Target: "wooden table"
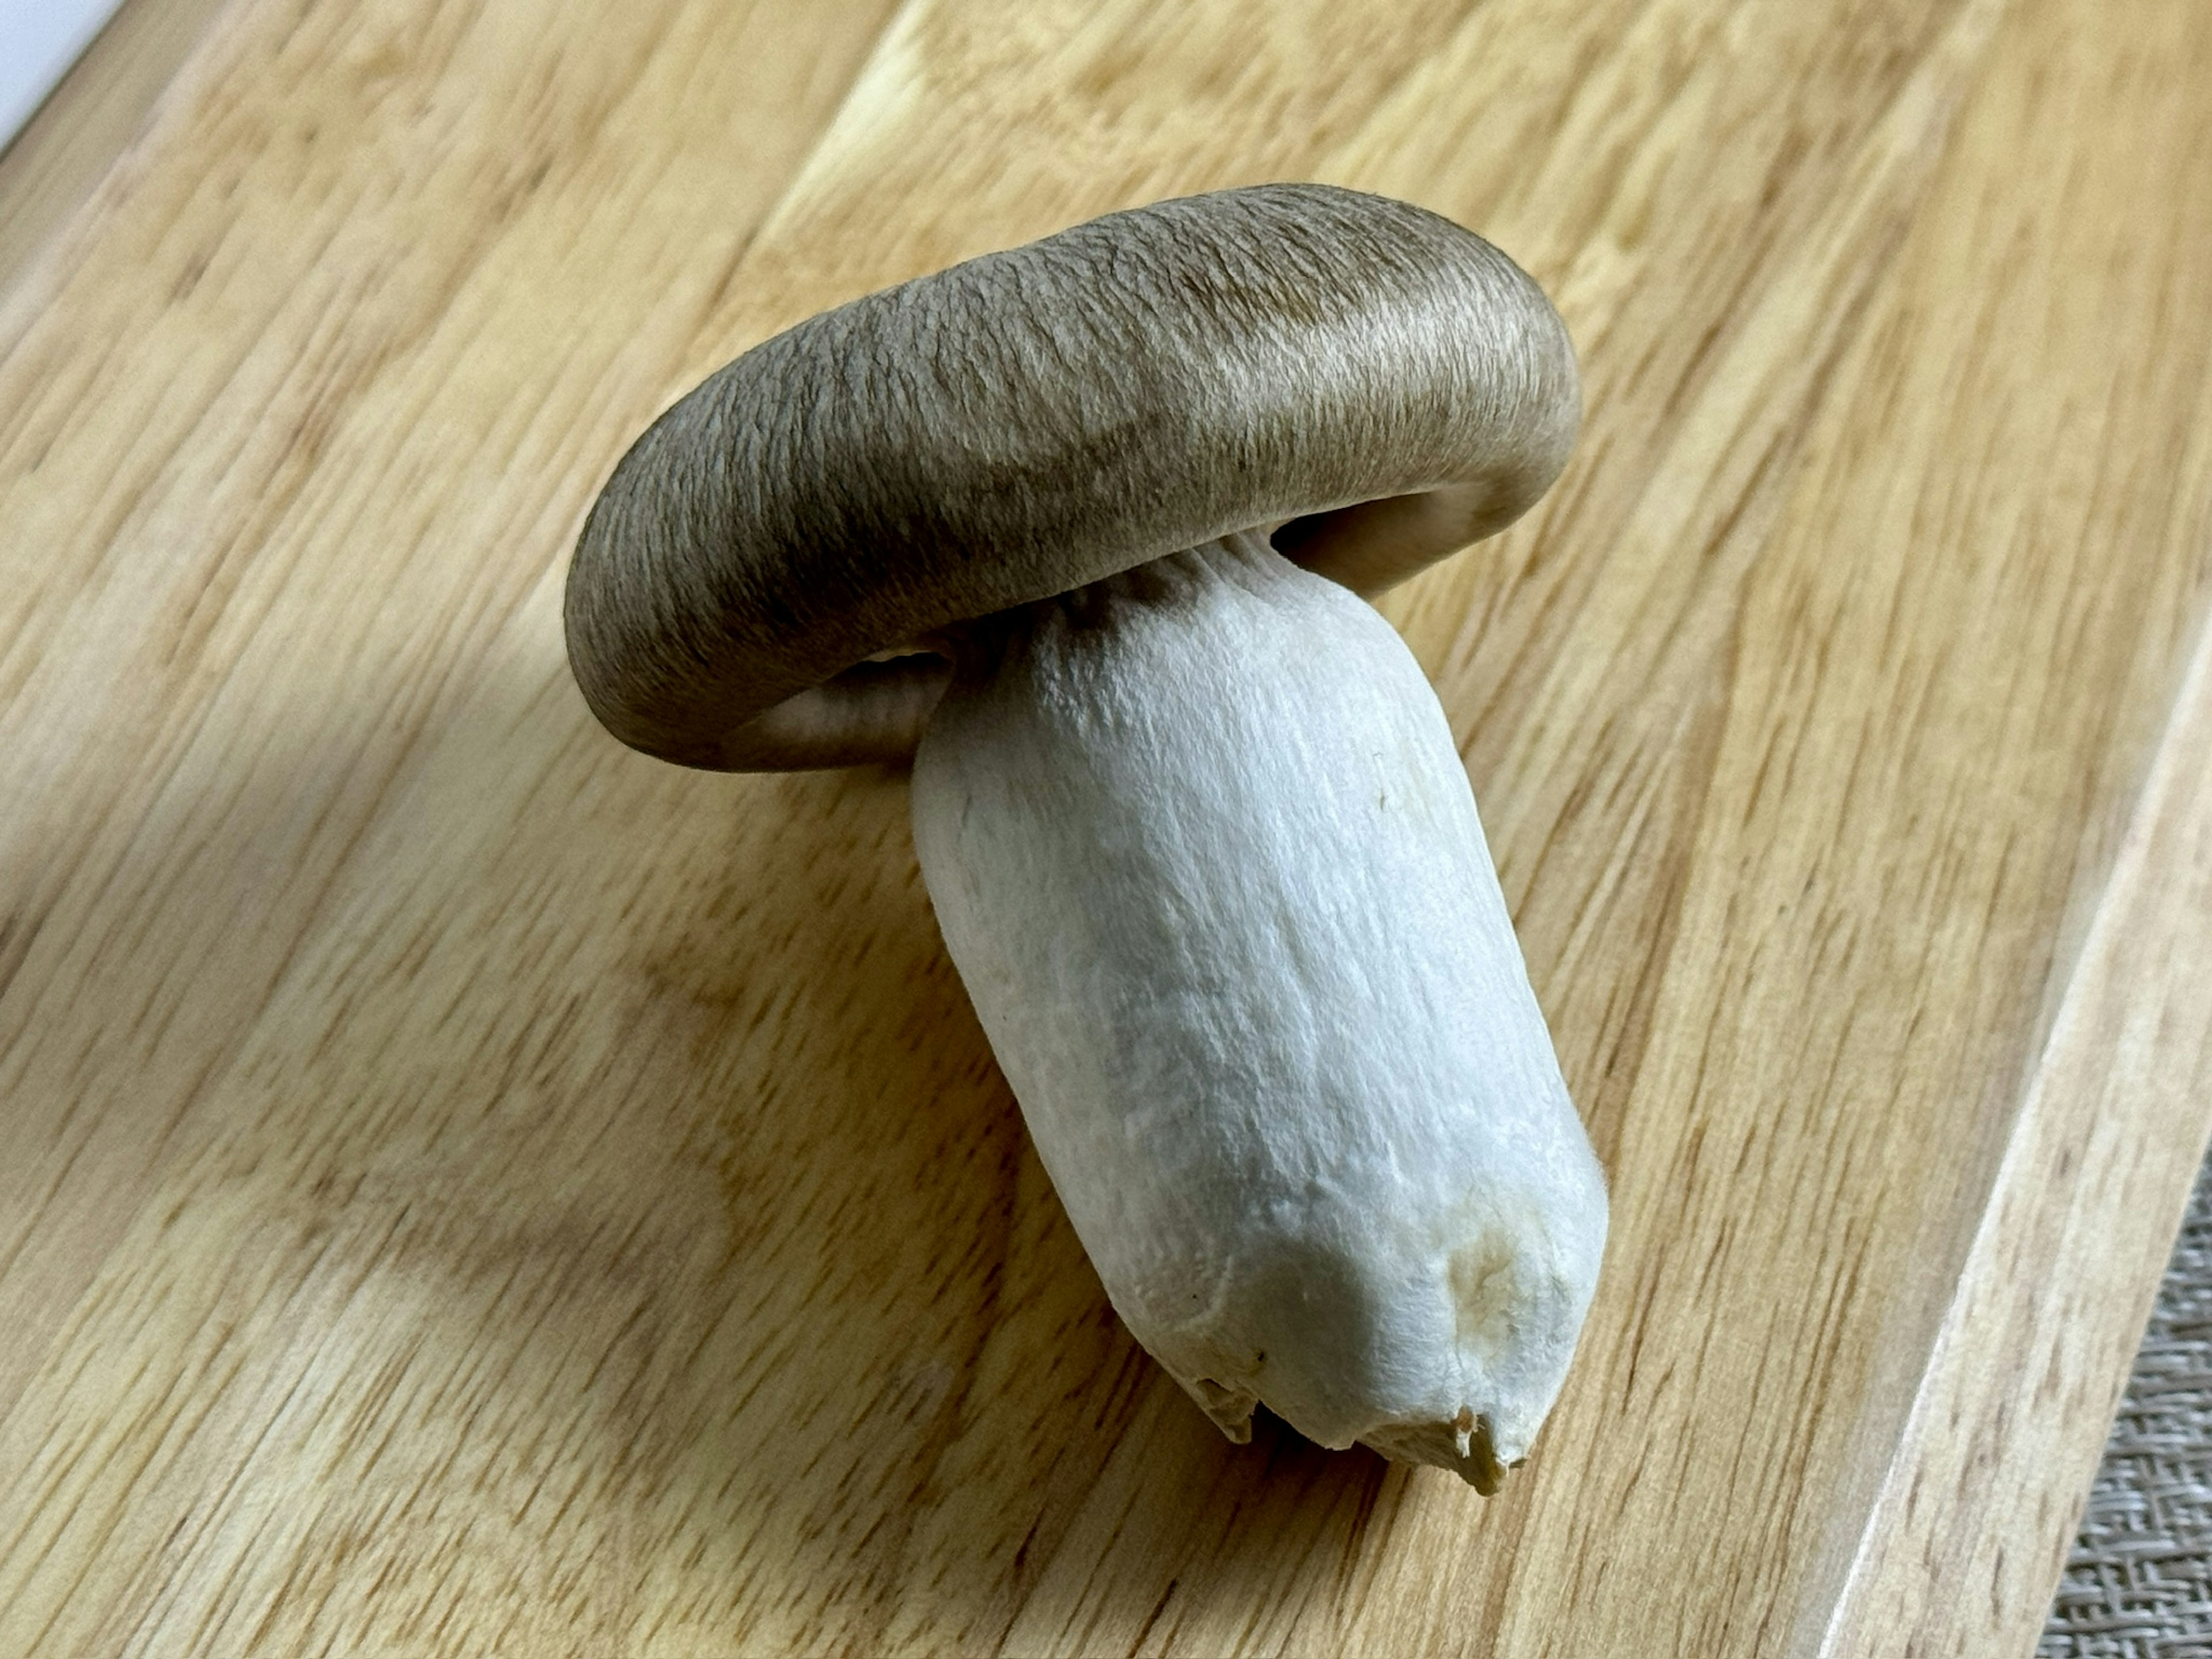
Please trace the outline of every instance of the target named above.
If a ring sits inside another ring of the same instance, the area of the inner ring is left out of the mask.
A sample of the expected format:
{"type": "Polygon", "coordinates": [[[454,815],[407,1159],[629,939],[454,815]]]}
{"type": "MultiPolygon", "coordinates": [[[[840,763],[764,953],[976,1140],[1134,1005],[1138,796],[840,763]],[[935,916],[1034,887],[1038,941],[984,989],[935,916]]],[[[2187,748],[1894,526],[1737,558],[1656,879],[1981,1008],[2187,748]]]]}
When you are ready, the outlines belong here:
{"type": "MultiPolygon", "coordinates": [[[[0,316],[0,1650],[11,1654],[1437,1653],[1585,1656],[2025,1653],[2033,1644],[2212,1114],[2212,8],[2092,0],[821,0],[817,3],[236,0],[191,30],[143,127],[109,115],[95,188],[21,236],[0,316]],[[1119,1329],[1063,1219],[936,937],[892,775],[713,777],[629,755],[593,727],[565,673],[557,599],[580,514],[629,436],[696,377],[779,325],[890,281],[1147,198],[1289,176],[1406,195],[1485,231],[1556,295],[1583,353],[1589,421],[1565,480],[1529,521],[1388,601],[1451,713],[1567,1073],[1614,1187],[1612,1252],[1575,1375],[1534,1458],[1498,1498],[1276,1431],[1229,1447],[1119,1329]]],[[[40,144],[105,95],[97,60],[41,118],[40,144]]]]}

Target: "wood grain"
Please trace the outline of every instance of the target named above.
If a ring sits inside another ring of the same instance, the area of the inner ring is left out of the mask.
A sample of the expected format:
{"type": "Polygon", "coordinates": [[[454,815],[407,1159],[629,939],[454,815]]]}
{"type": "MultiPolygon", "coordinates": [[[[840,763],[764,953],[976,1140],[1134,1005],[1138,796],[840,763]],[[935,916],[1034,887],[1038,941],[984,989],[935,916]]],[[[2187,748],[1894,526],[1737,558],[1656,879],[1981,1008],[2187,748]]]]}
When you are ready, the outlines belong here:
{"type": "Polygon", "coordinates": [[[1839,1655],[1890,1650],[1921,1654],[2033,1650],[2102,1449],[2081,1428],[2111,1420],[2181,1218],[2173,1173],[2202,1159],[2212,1079],[2212,1031],[2203,988],[2212,982],[2212,632],[2206,633],[2069,985],[1917,1395],[1821,1651],[1839,1655]]]}
{"type": "Polygon", "coordinates": [[[391,0],[349,9],[238,0],[90,201],[0,300],[0,1650],[63,1653],[1431,1652],[1729,1654],[2026,1651],[2206,1131],[2204,680],[2184,681],[2212,599],[2211,13],[2154,0],[2121,33],[2087,0],[1093,4],[931,0],[748,11],[652,0],[591,15],[543,0],[391,0]],[[1498,1499],[1267,1431],[1230,1448],[1119,1331],[1053,1200],[933,932],[891,775],[728,780],[654,765],[596,732],[561,659],[558,585],[583,507],[632,434],[686,385],[764,332],[881,283],[1163,193],[1305,176],[1405,195],[1485,231],[1556,295],[1583,351],[1589,420],[1577,460],[1530,522],[1390,599],[1459,732],[1563,1063],[1614,1182],[1615,1240],[1577,1373],[1534,1459],[1498,1499]]]}
{"type": "Polygon", "coordinates": [[[222,0],[125,0],[19,134],[0,151],[0,286],[11,283],[44,241],[70,219],[137,134],[221,8],[222,0]]]}

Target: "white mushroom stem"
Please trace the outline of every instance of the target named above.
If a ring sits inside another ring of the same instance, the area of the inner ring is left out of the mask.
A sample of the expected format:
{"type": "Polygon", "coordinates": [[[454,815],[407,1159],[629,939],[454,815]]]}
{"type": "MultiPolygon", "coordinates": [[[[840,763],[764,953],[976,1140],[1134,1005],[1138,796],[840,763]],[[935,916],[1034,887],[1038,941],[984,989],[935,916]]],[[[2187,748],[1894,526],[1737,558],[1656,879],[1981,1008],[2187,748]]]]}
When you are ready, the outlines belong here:
{"type": "Polygon", "coordinates": [[[1562,1081],[1442,708],[1396,632],[1359,599],[1244,535],[1175,555],[1004,618],[935,712],[915,761],[912,814],[921,866],[946,942],[1076,1231],[1129,1329],[1234,1440],[1246,1438],[1258,1402],[1323,1446],[1364,1442],[1397,1459],[1447,1466],[1486,1492],[1528,1449],[1558,1394],[1595,1286],[1607,1227],[1603,1178],[1562,1081]]]}

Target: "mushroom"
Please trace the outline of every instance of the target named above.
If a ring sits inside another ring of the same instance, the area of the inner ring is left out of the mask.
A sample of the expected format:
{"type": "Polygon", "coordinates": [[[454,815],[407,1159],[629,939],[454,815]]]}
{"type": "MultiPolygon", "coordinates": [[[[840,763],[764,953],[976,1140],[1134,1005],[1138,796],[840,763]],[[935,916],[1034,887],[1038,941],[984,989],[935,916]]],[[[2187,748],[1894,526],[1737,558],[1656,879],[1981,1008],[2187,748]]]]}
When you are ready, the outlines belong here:
{"type": "Polygon", "coordinates": [[[1322,185],[1278,184],[1126,210],[864,297],[758,344],[668,410],[618,465],[584,528],[566,591],[570,661],[592,711],[623,742],[682,764],[734,770],[912,760],[915,845],[944,937],[1068,1216],[1125,1324],[1233,1440],[1261,1402],[1311,1440],[1451,1468],[1486,1493],[1527,1450],[1559,1392],[1594,1290],[1607,1227],[1603,1178],[1559,1074],[1445,716],[1405,644],[1364,598],[1508,524],[1549,486],[1570,449],[1580,412],[1571,344],[1539,289],[1480,237],[1411,204],[1322,185]]]}

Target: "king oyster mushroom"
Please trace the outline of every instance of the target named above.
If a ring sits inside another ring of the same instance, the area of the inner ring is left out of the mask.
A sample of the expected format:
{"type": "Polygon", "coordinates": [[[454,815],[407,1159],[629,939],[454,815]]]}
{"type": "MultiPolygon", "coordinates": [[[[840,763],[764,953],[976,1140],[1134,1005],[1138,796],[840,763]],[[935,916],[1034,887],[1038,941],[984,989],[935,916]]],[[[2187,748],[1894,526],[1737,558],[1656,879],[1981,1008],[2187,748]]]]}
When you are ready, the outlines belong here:
{"type": "Polygon", "coordinates": [[[914,837],[944,936],[1060,1196],[1121,1317],[1233,1440],[1261,1402],[1313,1440],[1449,1468],[1486,1492],[1526,1451],[1558,1393],[1594,1290],[1607,1225],[1603,1179],[1559,1075],[1444,715],[1404,643],[1363,598],[1511,521],[1563,466],[1579,416],[1571,345],[1537,287],[1482,239],[1410,204],[1319,185],[1267,185],[1123,211],[856,301],[765,341],[665,413],[619,464],[584,529],[566,592],[570,660],[592,709],[625,743],[685,765],[744,771],[913,758],[914,837]]]}

